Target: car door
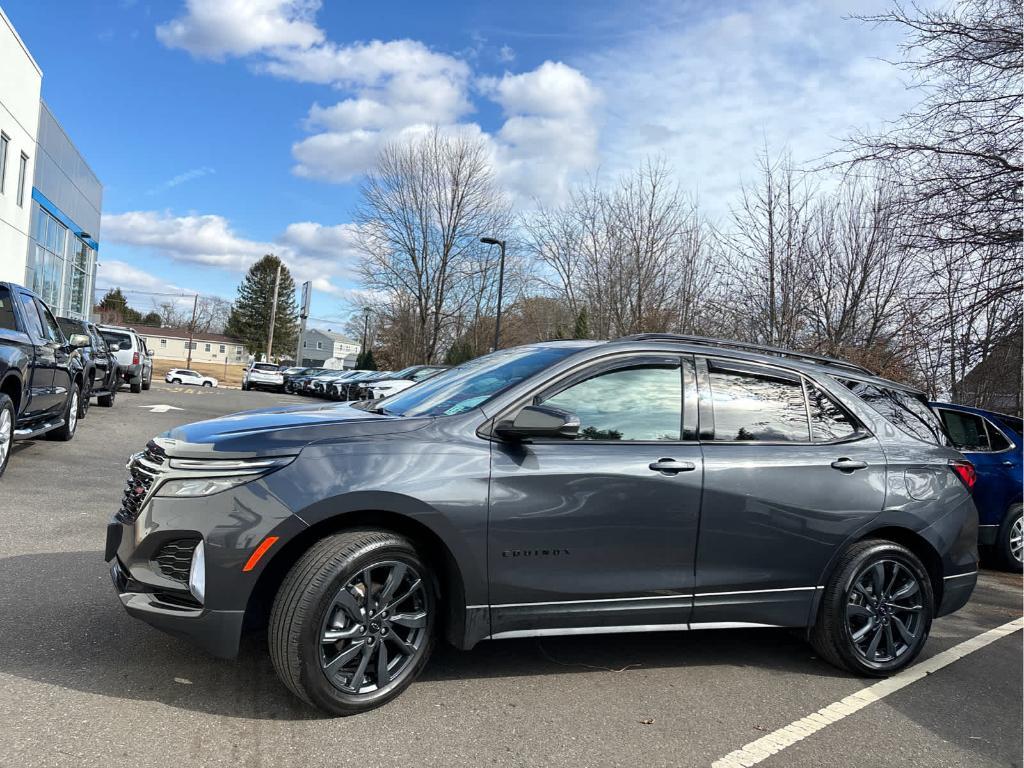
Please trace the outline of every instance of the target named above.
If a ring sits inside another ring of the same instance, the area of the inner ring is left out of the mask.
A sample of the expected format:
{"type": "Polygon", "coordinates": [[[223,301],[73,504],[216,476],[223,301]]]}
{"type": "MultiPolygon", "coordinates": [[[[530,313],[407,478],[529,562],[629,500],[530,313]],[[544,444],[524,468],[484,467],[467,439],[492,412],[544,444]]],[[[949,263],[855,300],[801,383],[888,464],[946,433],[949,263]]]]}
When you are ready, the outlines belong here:
{"type": "Polygon", "coordinates": [[[1009,439],[988,420],[979,414],[948,408],[939,407],[938,412],[954,446],[964,454],[974,465],[977,478],[972,494],[979,514],[980,536],[983,542],[994,540],[1007,508],[1015,501],[1019,487],[1019,468],[1014,461],[1013,446],[1009,439]]]}
{"type": "Polygon", "coordinates": [[[92,387],[93,391],[106,390],[110,382],[111,356],[102,337],[95,326],[89,324],[87,328],[91,343],[91,351],[94,364],[94,374],[92,387]]]}
{"type": "Polygon", "coordinates": [[[704,461],[704,488],[696,566],[696,586],[692,621],[695,626],[746,624],[805,626],[822,575],[839,546],[882,510],[885,496],[886,464],[879,442],[820,385],[786,368],[722,358],[697,358],[700,432],[704,461]]]}
{"type": "Polygon", "coordinates": [[[534,392],[529,401],[569,410],[581,419],[576,439],[536,439],[526,442],[499,441],[493,444],[489,512],[488,556],[492,635],[551,634],[645,628],[683,628],[689,619],[703,470],[700,446],[696,439],[696,392],[692,361],[679,355],[626,355],[597,364],[534,392]]]}
{"type": "Polygon", "coordinates": [[[59,415],[63,414],[69,391],[73,381],[72,354],[77,354],[69,345],[55,318],[46,305],[36,297],[36,302],[42,323],[47,346],[52,351],[53,361],[53,392],[54,400],[50,409],[52,413],[59,415]]]}
{"type": "Polygon", "coordinates": [[[28,383],[32,397],[25,415],[32,419],[50,412],[64,401],[54,393],[54,370],[56,366],[56,345],[47,337],[35,299],[31,294],[18,290],[18,297],[22,319],[26,326],[26,331],[34,346],[35,356],[28,383]]]}

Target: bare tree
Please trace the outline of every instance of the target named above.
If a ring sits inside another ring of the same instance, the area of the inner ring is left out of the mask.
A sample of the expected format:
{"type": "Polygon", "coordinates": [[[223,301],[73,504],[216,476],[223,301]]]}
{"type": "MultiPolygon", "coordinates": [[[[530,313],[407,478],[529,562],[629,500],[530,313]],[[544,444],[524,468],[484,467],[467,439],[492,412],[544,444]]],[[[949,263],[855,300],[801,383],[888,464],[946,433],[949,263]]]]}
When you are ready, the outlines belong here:
{"type": "Polygon", "coordinates": [[[509,220],[508,204],[495,183],[485,143],[466,134],[449,134],[437,129],[413,141],[386,145],[362,187],[362,199],[356,214],[360,229],[359,247],[362,253],[359,271],[365,286],[381,293],[394,306],[393,319],[411,325],[401,334],[416,362],[436,362],[456,320],[483,294],[487,294],[497,257],[478,242],[481,235],[505,233],[509,220]]]}

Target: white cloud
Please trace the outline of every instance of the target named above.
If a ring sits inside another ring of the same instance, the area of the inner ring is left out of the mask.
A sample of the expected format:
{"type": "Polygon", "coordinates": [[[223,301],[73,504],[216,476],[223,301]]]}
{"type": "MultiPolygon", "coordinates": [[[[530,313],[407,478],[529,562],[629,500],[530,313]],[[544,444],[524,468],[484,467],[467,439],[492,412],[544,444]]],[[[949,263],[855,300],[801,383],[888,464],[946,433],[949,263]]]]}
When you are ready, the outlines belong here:
{"type": "Polygon", "coordinates": [[[165,190],[173,188],[187,182],[215,173],[215,169],[204,165],[203,167],[191,169],[175,176],[163,182],[147,192],[148,195],[153,195],[165,190]]]}
{"type": "MultiPolygon", "coordinates": [[[[148,250],[180,263],[203,265],[242,273],[266,253],[274,253],[284,261],[298,282],[311,280],[316,290],[338,295],[341,290],[333,281],[347,278],[355,253],[356,225],[326,226],[311,222],[290,224],[281,235],[272,242],[253,240],[237,235],[226,218],[214,214],[175,216],[169,212],[134,211],[119,214],[104,214],[103,223],[105,242],[148,250]]],[[[103,284],[123,284],[137,290],[164,290],[166,283],[123,262],[105,262],[99,276],[103,284]]]]}
{"type": "Polygon", "coordinates": [[[220,59],[228,55],[241,56],[276,48],[293,47],[305,48],[323,41],[323,32],[314,24],[314,17],[320,6],[320,0],[186,0],[186,14],[156,27],[156,36],[166,47],[183,49],[198,57],[220,59]]]}
{"type": "Polygon", "coordinates": [[[101,290],[110,287],[119,287],[126,292],[137,291],[168,293],[176,293],[181,292],[181,288],[132,265],[121,261],[104,259],[100,264],[97,273],[97,280],[98,286],[101,290]]]}

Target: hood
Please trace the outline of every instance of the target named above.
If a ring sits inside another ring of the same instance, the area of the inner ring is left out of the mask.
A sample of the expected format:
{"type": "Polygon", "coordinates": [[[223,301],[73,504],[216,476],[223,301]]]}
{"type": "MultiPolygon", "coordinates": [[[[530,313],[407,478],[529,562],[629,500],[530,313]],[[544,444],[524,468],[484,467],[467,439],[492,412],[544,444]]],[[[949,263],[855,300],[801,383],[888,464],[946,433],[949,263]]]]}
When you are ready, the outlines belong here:
{"type": "Polygon", "coordinates": [[[294,454],[310,443],[411,431],[425,426],[431,419],[385,416],[358,409],[345,403],[313,406],[302,405],[242,412],[180,426],[155,439],[168,454],[181,457],[210,457],[211,451],[224,458],[244,456],[294,454]]]}

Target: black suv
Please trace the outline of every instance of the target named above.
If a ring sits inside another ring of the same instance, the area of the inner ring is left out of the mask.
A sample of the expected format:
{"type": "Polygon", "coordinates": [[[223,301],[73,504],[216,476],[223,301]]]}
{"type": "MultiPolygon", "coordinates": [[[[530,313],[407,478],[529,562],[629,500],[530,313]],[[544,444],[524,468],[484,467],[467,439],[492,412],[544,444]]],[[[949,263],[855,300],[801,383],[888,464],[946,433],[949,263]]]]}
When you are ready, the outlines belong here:
{"type": "Polygon", "coordinates": [[[886,676],[912,663],[926,641],[932,621],[965,605],[977,580],[977,513],[970,496],[974,468],[952,447],[921,393],[844,362],[736,343],[682,336],[640,335],[609,342],[563,341],[499,350],[374,404],[283,408],[239,414],[175,428],[131,458],[123,503],[108,529],[106,554],[119,597],[129,613],[225,656],[235,655],[242,630],[268,620],[269,651],[281,679],[298,697],[331,713],[350,714],[378,706],[400,693],[424,666],[438,634],[462,649],[488,639],[570,634],[766,626],[803,628],[822,658],[861,675],[886,676]]]}
{"type": "Polygon", "coordinates": [[[91,398],[96,396],[98,405],[112,408],[121,382],[119,369],[116,357],[111,351],[96,325],[90,322],[72,318],[58,317],[58,323],[71,344],[79,348],[84,371],[84,384],[80,399],[79,416],[84,417],[87,413],[91,398]]]}
{"type": "Polygon", "coordinates": [[[13,440],[44,436],[59,440],[70,440],[74,436],[79,415],[79,406],[84,379],[82,359],[75,345],[68,342],[53,315],[42,300],[30,290],[16,284],[0,282],[0,476],[9,461],[13,440]]]}

